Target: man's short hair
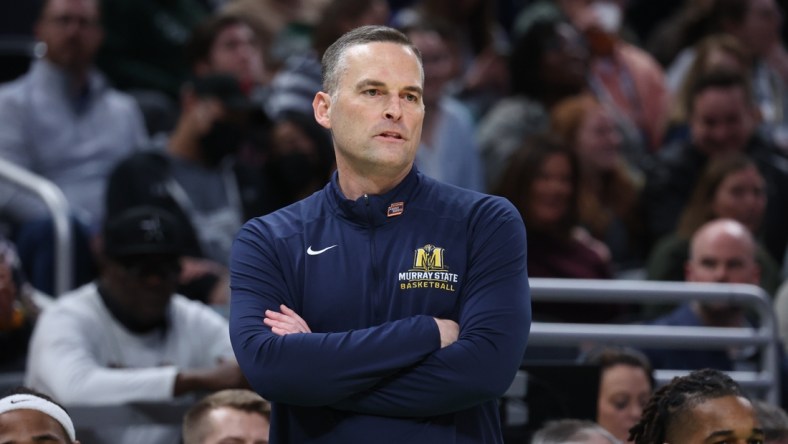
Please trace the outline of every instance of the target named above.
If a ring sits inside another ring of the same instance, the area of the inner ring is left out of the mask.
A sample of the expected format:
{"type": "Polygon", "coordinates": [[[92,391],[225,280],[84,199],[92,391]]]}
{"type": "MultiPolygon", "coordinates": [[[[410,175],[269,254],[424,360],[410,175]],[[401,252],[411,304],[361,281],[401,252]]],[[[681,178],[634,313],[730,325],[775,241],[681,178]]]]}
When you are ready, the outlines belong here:
{"type": "MultiPolygon", "coordinates": [[[[348,32],[335,41],[325,52],[322,58],[322,81],[324,91],[333,96],[338,88],[339,80],[345,69],[344,62],[344,57],[347,50],[354,46],[379,42],[395,43],[410,48],[418,58],[421,68],[421,54],[404,33],[386,26],[371,25],[360,27],[348,32]]],[[[423,66],[422,68],[422,80],[423,78],[423,66]]]]}
{"type": "Polygon", "coordinates": [[[255,392],[244,389],[228,389],[216,392],[203,398],[188,410],[185,415],[182,428],[184,444],[201,444],[208,432],[206,425],[205,417],[213,410],[225,407],[248,413],[257,413],[269,420],[270,416],[271,404],[255,392]]]}
{"type": "Polygon", "coordinates": [[[596,435],[601,436],[608,440],[610,444],[619,444],[619,441],[610,433],[598,424],[590,420],[570,419],[548,421],[543,427],[534,434],[531,444],[553,444],[576,443],[582,443],[596,435]]]}
{"type": "Polygon", "coordinates": [[[745,95],[746,104],[750,106],[753,102],[753,96],[752,89],[745,75],[739,72],[726,68],[716,68],[699,77],[689,85],[688,93],[686,97],[687,103],[684,104],[689,116],[693,113],[696,98],[708,89],[723,89],[740,88],[745,95]]]}

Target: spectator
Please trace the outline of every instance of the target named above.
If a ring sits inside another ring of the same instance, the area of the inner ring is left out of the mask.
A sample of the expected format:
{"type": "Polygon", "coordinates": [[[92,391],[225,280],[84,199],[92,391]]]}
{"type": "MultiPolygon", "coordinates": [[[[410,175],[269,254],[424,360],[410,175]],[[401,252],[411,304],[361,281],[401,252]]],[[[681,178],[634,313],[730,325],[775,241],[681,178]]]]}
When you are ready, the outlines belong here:
{"type": "Polygon", "coordinates": [[[335,157],[330,133],[316,123],[314,117],[305,115],[299,112],[287,111],[281,113],[271,130],[271,146],[268,158],[262,168],[262,179],[265,183],[265,189],[270,195],[270,205],[267,209],[266,213],[286,206],[306,197],[319,190],[329,182],[331,174],[335,168],[335,157]]]}
{"type": "Polygon", "coordinates": [[[270,74],[274,74],[284,58],[295,53],[304,51],[309,42],[310,33],[326,7],[331,2],[327,0],[305,0],[293,1],[271,0],[227,0],[221,8],[220,15],[227,15],[248,21],[261,41],[262,57],[270,62],[270,74]]]}
{"type": "MultiPolygon", "coordinates": [[[[680,281],[684,279],[684,268],[689,255],[690,238],[703,224],[717,218],[729,218],[737,221],[744,225],[755,238],[759,234],[766,205],[765,181],[752,160],[739,153],[731,153],[711,160],[701,175],[689,201],[682,213],[677,230],[659,241],[650,255],[647,270],[647,277],[652,280],[680,281]]],[[[761,271],[760,284],[770,295],[774,295],[780,282],[779,268],[766,250],[756,241],[756,259],[761,271]]]]}
{"type": "Polygon", "coordinates": [[[531,444],[619,444],[622,443],[601,426],[591,421],[574,419],[551,420],[535,433],[531,440],[531,444]]]}
{"type": "Polygon", "coordinates": [[[313,116],[312,102],[316,94],[322,87],[321,60],[326,49],[345,32],[363,25],[385,25],[389,18],[389,9],[385,0],[334,0],[327,4],[312,34],[312,46],[309,52],[301,54],[294,54],[286,59],[283,67],[271,81],[271,94],[267,101],[266,110],[271,117],[276,120],[286,111],[300,112],[308,116],[313,116]]]}
{"type": "Polygon", "coordinates": [[[690,138],[689,121],[689,112],[691,105],[689,96],[691,87],[702,77],[716,70],[725,70],[739,73],[750,82],[750,59],[741,43],[734,37],[727,34],[713,34],[698,42],[695,48],[697,54],[677,89],[673,102],[665,138],[665,144],[686,141],[690,138]]]}
{"type": "Polygon", "coordinates": [[[663,69],[650,54],[638,47],[624,41],[620,33],[621,21],[613,18],[623,16],[623,1],[605,1],[595,0],[588,7],[591,11],[586,13],[586,18],[575,19],[573,23],[587,35],[591,52],[591,69],[590,84],[598,97],[617,111],[619,118],[627,120],[630,126],[636,128],[647,153],[653,153],[661,147],[669,109],[669,93],[665,85],[665,78],[663,69]]]}
{"type": "Polygon", "coordinates": [[[779,406],[760,400],[753,400],[752,402],[759,422],[764,434],[764,444],[788,444],[788,414],[779,406]]]}
{"type": "Polygon", "coordinates": [[[631,431],[630,438],[637,444],[721,442],[735,441],[755,443],[764,441],[764,435],[760,427],[753,407],[736,382],[719,370],[705,369],[692,372],[685,376],[675,378],[668,384],[658,389],[649,401],[642,419],[631,431]]]}
{"type": "Polygon", "coordinates": [[[416,165],[423,173],[440,181],[476,191],[484,191],[483,171],[476,141],[476,131],[474,119],[463,103],[448,95],[446,87],[451,78],[451,63],[446,34],[441,34],[438,27],[428,24],[412,26],[403,30],[421,53],[425,71],[425,93],[423,99],[427,110],[422,131],[421,144],[417,153],[416,165]]]}
{"type": "Polygon", "coordinates": [[[18,388],[0,399],[0,442],[7,443],[22,443],[45,442],[60,444],[77,444],[75,428],[73,422],[64,408],[45,395],[25,388],[18,388]]]}
{"type": "Polygon", "coordinates": [[[269,93],[270,73],[268,60],[264,58],[260,39],[245,17],[222,14],[207,19],[194,29],[186,46],[186,57],[192,76],[197,78],[219,75],[234,77],[237,81],[243,94],[247,96],[256,108],[244,131],[245,135],[237,155],[238,161],[251,168],[261,168],[268,155],[270,121],[263,110],[269,93]]]}
{"type": "Polygon", "coordinates": [[[183,86],[181,97],[181,113],[175,129],[163,150],[147,150],[133,155],[119,163],[111,173],[107,193],[107,208],[111,215],[137,205],[153,205],[164,208],[178,217],[181,228],[187,235],[188,248],[182,277],[183,291],[191,298],[214,304],[226,304],[229,298],[226,269],[233,237],[244,221],[262,213],[268,205],[259,176],[255,171],[234,160],[243,140],[243,133],[252,114],[251,104],[241,90],[237,81],[231,77],[223,75],[212,75],[197,78],[183,86]]]}
{"type": "Polygon", "coordinates": [[[528,228],[529,252],[528,262],[529,276],[538,277],[587,278],[591,279],[610,278],[609,257],[603,244],[584,235],[579,235],[577,213],[577,191],[579,175],[576,156],[560,140],[553,137],[540,135],[528,139],[510,159],[500,187],[495,194],[506,197],[518,208],[528,228]]]}
{"type": "Polygon", "coordinates": [[[270,414],[270,404],[257,394],[249,390],[241,389],[226,389],[214,393],[205,397],[189,409],[184,418],[183,425],[183,444],[218,444],[231,442],[235,444],[268,444],[269,440],[270,414]]]}
{"type": "MultiPolygon", "coordinates": [[[[110,219],[103,231],[104,264],[99,280],[62,297],[41,315],[34,329],[25,378],[26,385],[51,395],[63,404],[110,405],[141,401],[166,401],[195,392],[244,387],[246,383],[234,358],[229,339],[227,322],[210,308],[174,293],[183,251],[180,226],[173,216],[152,207],[135,207],[110,219]]],[[[114,430],[98,431],[113,436],[112,442],[172,443],[178,430],[134,427],[124,432],[114,430]]]]}
{"type": "Polygon", "coordinates": [[[193,29],[210,15],[211,11],[199,0],[162,1],[158,0],[102,0],[102,8],[106,23],[107,37],[99,55],[99,65],[118,88],[134,92],[143,91],[163,94],[165,99],[173,100],[177,98],[180,86],[188,78],[189,68],[185,61],[185,47],[193,29]]]}
{"type": "MultiPolygon", "coordinates": [[[[36,36],[47,48],[43,58],[35,61],[26,75],[0,88],[0,156],[51,181],[63,191],[79,223],[93,234],[97,231],[103,219],[104,210],[102,198],[108,173],[113,164],[147,142],[147,137],[141,114],[133,99],[111,88],[105,77],[93,67],[94,57],[103,37],[99,14],[99,0],[45,0],[35,28],[36,36]]],[[[19,224],[49,217],[43,203],[21,192],[6,205],[6,212],[19,224]]]]}
{"type": "MultiPolygon", "coordinates": [[[[579,173],[576,157],[560,140],[549,136],[540,135],[527,139],[520,149],[510,158],[508,167],[495,194],[502,196],[511,201],[520,212],[527,227],[528,249],[528,274],[533,277],[608,279],[612,277],[608,251],[604,244],[590,236],[587,231],[578,226],[577,193],[579,173]]],[[[578,304],[534,302],[534,316],[543,320],[559,320],[569,322],[605,322],[624,314],[626,307],[616,304],[578,304]]]]}
{"type": "Polygon", "coordinates": [[[227,15],[211,16],[195,28],[192,32],[186,47],[187,62],[191,72],[197,76],[201,77],[213,74],[222,74],[229,75],[237,79],[242,90],[245,94],[261,96],[265,93],[261,89],[268,83],[266,67],[266,60],[262,57],[261,42],[252,27],[242,18],[227,15]]]}
{"type": "MultiPolygon", "coordinates": [[[[740,223],[730,219],[717,219],[705,224],[696,231],[691,240],[689,258],[686,264],[685,278],[686,282],[706,282],[719,283],[758,284],[760,276],[760,269],[755,259],[755,243],[749,230],[740,223]]],[[[750,369],[752,365],[754,349],[746,347],[732,347],[727,350],[680,350],[651,349],[646,352],[655,368],[662,369],[698,369],[708,367],[723,370],[750,369]]],[[[670,313],[653,321],[654,325],[677,326],[733,327],[749,327],[743,307],[724,301],[703,302],[699,301],[691,301],[680,306],[670,313]]]]}
{"type": "Polygon", "coordinates": [[[639,172],[621,155],[622,138],[609,109],[588,92],[559,102],[553,109],[551,115],[552,131],[563,139],[577,155],[580,168],[578,192],[578,211],[580,225],[587,229],[592,236],[603,241],[611,253],[611,259],[617,273],[642,267],[643,258],[642,222],[639,218],[639,197],[642,181],[639,172]]]}
{"type": "MultiPolygon", "coordinates": [[[[788,79],[788,53],[780,40],[781,17],[782,13],[775,0],[713,0],[708,10],[708,24],[706,28],[709,33],[723,32],[736,38],[747,52],[748,66],[751,70],[751,85],[754,101],[760,112],[763,129],[768,138],[786,144],[785,133],[788,126],[788,98],[786,86],[788,79]]],[[[684,49],[668,70],[668,84],[672,91],[676,91],[696,55],[692,47],[684,49]]]]}
{"type": "Polygon", "coordinates": [[[588,53],[580,37],[571,25],[563,21],[540,21],[516,41],[509,57],[512,96],[498,101],[481,121],[478,128],[478,136],[484,164],[484,174],[487,190],[491,191],[498,187],[510,156],[520,147],[524,138],[549,129],[549,114],[552,107],[562,99],[579,93],[587,87],[586,76],[588,72],[588,53]]]}
{"type": "Polygon", "coordinates": [[[14,246],[10,241],[0,237],[0,372],[15,372],[24,371],[28,345],[33,327],[41,309],[52,302],[49,298],[35,291],[26,279],[22,269],[21,263],[14,246]]]}
{"type": "Polygon", "coordinates": [[[645,407],[650,397],[655,384],[651,365],[647,357],[637,350],[626,348],[619,348],[606,346],[595,349],[586,354],[583,363],[597,365],[601,368],[596,422],[622,442],[628,442],[629,431],[641,418],[645,407]]]}
{"type": "Polygon", "coordinates": [[[396,25],[405,28],[419,21],[442,23],[449,29],[454,30],[453,36],[446,41],[450,43],[448,52],[453,67],[451,77],[452,81],[447,85],[452,95],[463,103],[471,111],[474,121],[480,120],[495,102],[501,99],[508,92],[509,78],[506,69],[505,56],[509,49],[508,36],[501,25],[495,20],[496,2],[481,0],[466,0],[459,2],[451,0],[423,0],[400,11],[392,20],[396,25]]]}
{"type": "Polygon", "coordinates": [[[650,237],[653,241],[675,229],[677,221],[702,171],[710,160],[721,155],[735,152],[744,153],[753,159],[766,182],[767,202],[762,228],[762,239],[773,259],[779,263],[782,259],[788,239],[788,186],[788,158],[756,133],[757,115],[746,80],[738,73],[722,70],[716,70],[698,79],[690,89],[689,104],[690,141],[664,147],[658,155],[654,168],[648,172],[643,198],[645,213],[644,219],[648,224],[650,237]]]}

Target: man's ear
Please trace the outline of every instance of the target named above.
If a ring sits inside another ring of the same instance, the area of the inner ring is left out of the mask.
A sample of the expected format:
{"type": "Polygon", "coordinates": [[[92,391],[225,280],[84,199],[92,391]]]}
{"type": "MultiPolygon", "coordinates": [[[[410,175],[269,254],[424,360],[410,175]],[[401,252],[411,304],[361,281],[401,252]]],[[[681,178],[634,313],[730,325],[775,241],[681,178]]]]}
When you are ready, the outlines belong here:
{"type": "Polygon", "coordinates": [[[315,120],[322,126],[327,129],[331,129],[330,114],[331,96],[323,91],[317,93],[313,101],[313,107],[315,120]]]}

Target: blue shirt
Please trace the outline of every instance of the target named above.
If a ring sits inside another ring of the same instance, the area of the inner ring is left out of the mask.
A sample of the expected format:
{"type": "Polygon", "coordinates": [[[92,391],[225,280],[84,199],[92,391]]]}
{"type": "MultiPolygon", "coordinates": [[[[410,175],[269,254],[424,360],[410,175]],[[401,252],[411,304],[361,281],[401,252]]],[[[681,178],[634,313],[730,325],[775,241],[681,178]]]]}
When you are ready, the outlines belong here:
{"type": "Polygon", "coordinates": [[[413,170],[397,187],[385,194],[348,201],[339,189],[336,173],[328,186],[306,199],[271,214],[249,221],[237,236],[231,256],[231,340],[241,368],[254,389],[273,403],[271,443],[502,443],[497,399],[506,391],[522,361],[531,321],[524,223],[515,208],[505,199],[445,185],[413,170]],[[277,310],[284,303],[305,318],[313,333],[276,336],[263,323],[265,309],[277,310]],[[433,317],[452,319],[460,324],[460,335],[456,343],[441,349],[439,332],[433,317]]]}
{"type": "MultiPolygon", "coordinates": [[[[0,157],[54,182],[62,191],[78,218],[87,225],[98,226],[104,216],[104,192],[109,173],[114,164],[148,142],[147,134],[141,112],[133,98],[110,87],[102,75],[94,70],[89,73],[87,89],[80,94],[74,95],[71,91],[69,74],[45,59],[34,61],[28,74],[0,87],[0,157]]],[[[9,202],[7,209],[18,222],[45,217],[47,214],[40,200],[21,192],[9,202]]]]}

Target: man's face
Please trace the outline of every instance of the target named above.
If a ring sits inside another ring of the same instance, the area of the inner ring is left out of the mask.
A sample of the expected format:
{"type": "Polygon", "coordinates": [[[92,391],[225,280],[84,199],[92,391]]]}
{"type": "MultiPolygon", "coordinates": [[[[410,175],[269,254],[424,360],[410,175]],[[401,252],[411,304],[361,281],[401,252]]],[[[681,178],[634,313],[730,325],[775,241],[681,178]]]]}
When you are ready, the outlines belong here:
{"type": "Polygon", "coordinates": [[[724,231],[719,231],[715,233],[704,232],[693,241],[691,255],[687,265],[686,280],[690,282],[735,283],[757,284],[759,280],[759,270],[755,258],[754,246],[741,237],[733,235],[724,231]]]}
{"type": "Polygon", "coordinates": [[[238,79],[241,84],[254,84],[262,81],[264,66],[259,41],[250,27],[242,23],[235,23],[225,28],[218,34],[211,48],[209,64],[212,72],[230,74],[238,79]]]}
{"type": "Polygon", "coordinates": [[[751,404],[746,399],[734,396],[726,396],[702,402],[691,409],[689,415],[668,431],[667,440],[669,444],[716,444],[720,443],[737,444],[759,444],[764,442],[764,435],[758,424],[751,404]]]}
{"type": "Polygon", "coordinates": [[[146,325],[161,322],[164,318],[172,296],[175,292],[180,271],[180,263],[177,256],[165,255],[138,255],[109,260],[105,272],[105,278],[110,281],[111,295],[116,303],[139,323],[146,325]]]}
{"type": "Polygon", "coordinates": [[[221,444],[225,443],[242,444],[268,444],[270,423],[267,418],[256,412],[247,412],[228,407],[220,407],[209,412],[204,420],[208,423],[209,432],[201,444],[221,444]]]}
{"type": "Polygon", "coordinates": [[[36,25],[35,31],[37,38],[47,45],[46,58],[55,64],[67,70],[74,71],[84,70],[91,65],[103,38],[103,33],[100,27],[98,12],[97,0],[50,0],[36,25]]]}
{"type": "Polygon", "coordinates": [[[59,423],[49,416],[36,410],[23,410],[16,410],[0,414],[0,443],[27,444],[71,444],[63,428],[59,423]]]}
{"type": "Polygon", "coordinates": [[[334,94],[318,93],[314,103],[316,118],[322,126],[331,129],[336,149],[337,167],[341,174],[352,171],[351,175],[366,175],[392,177],[404,177],[411,168],[420,140],[424,115],[422,71],[416,55],[408,48],[399,44],[377,42],[369,44],[357,45],[346,50],[342,61],[344,69],[334,94]]]}
{"type": "Polygon", "coordinates": [[[712,87],[701,92],[694,98],[692,111],[690,117],[691,136],[694,144],[700,151],[711,156],[731,152],[742,152],[755,129],[756,124],[753,108],[746,98],[745,92],[739,87],[718,88],[712,87]]]}

